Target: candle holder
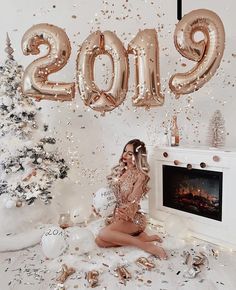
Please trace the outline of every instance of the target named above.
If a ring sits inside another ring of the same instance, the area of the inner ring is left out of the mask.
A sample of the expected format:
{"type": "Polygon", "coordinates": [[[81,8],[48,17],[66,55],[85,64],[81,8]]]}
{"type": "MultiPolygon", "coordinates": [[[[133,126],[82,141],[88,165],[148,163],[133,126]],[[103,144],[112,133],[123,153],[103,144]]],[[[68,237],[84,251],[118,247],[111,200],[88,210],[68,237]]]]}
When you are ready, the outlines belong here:
{"type": "Polygon", "coordinates": [[[72,224],[72,222],[70,218],[70,214],[68,213],[63,213],[62,215],[61,213],[58,221],[59,226],[63,229],[70,227],[72,224]]]}

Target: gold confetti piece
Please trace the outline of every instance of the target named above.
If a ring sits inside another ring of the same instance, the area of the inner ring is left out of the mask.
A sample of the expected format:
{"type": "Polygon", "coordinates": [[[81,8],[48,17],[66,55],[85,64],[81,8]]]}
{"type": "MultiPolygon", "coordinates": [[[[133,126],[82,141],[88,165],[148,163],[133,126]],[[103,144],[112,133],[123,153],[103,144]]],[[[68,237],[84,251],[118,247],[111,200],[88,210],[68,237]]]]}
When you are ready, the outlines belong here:
{"type": "Polygon", "coordinates": [[[189,252],[185,252],[187,253],[184,253],[185,261],[184,259],[184,264],[188,265],[189,261],[191,257],[190,253],[189,252]]]}
{"type": "Polygon", "coordinates": [[[92,210],[93,214],[97,217],[101,217],[101,214],[97,211],[93,205],[92,206],[92,210]]]}
{"type": "Polygon", "coordinates": [[[85,277],[88,282],[90,287],[94,288],[94,287],[98,286],[98,282],[99,272],[96,270],[91,270],[93,271],[89,271],[88,274],[87,272],[85,277]]]}
{"type": "Polygon", "coordinates": [[[105,266],[105,267],[109,267],[109,265],[104,263],[101,264],[105,266]]]}
{"type": "Polygon", "coordinates": [[[132,278],[132,277],[129,271],[123,266],[119,267],[116,267],[118,268],[114,271],[116,271],[118,275],[120,280],[125,284],[126,284],[126,281],[132,278]]]}
{"type": "Polygon", "coordinates": [[[55,280],[58,281],[62,283],[63,284],[69,276],[75,273],[76,271],[75,269],[71,267],[70,269],[66,264],[63,264],[62,267],[60,276],[55,280]]]}
{"type": "Polygon", "coordinates": [[[213,256],[217,259],[219,255],[219,253],[216,249],[216,251],[213,249],[211,249],[213,256]]]}
{"type": "Polygon", "coordinates": [[[205,264],[206,258],[204,257],[197,256],[193,258],[193,262],[194,261],[192,265],[194,266],[198,266],[203,265],[205,264]]]}
{"type": "Polygon", "coordinates": [[[189,278],[192,279],[196,277],[201,271],[199,267],[191,267],[184,275],[185,278],[189,278]]]}
{"type": "Polygon", "coordinates": [[[143,267],[148,268],[146,269],[151,270],[153,268],[155,268],[155,264],[151,262],[146,258],[145,257],[141,257],[137,259],[136,264],[143,267]]]}

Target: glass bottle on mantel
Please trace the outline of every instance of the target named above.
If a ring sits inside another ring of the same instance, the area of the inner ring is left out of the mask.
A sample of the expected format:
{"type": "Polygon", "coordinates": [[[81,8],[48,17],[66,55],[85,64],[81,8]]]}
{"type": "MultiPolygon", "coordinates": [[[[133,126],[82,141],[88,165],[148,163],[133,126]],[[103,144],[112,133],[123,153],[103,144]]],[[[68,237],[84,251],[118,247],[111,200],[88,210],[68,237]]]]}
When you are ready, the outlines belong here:
{"type": "Polygon", "coordinates": [[[172,120],[171,133],[171,146],[179,146],[179,131],[177,123],[177,117],[178,116],[174,115],[172,120]]]}
{"type": "Polygon", "coordinates": [[[168,130],[166,129],[165,128],[164,135],[163,142],[164,140],[163,145],[166,146],[170,146],[169,137],[168,130]]]}

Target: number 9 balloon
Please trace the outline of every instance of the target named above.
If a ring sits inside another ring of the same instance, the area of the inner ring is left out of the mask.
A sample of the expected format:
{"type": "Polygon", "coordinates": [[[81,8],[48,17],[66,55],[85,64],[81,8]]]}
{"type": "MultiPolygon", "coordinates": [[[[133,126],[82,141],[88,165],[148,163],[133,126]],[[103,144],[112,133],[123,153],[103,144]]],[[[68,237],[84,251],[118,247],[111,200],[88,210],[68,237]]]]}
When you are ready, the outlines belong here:
{"type": "Polygon", "coordinates": [[[196,66],[186,73],[178,73],[172,76],[169,82],[170,89],[173,91],[177,99],[182,94],[187,94],[195,91],[202,87],[215,73],[221,61],[223,55],[225,42],[225,33],[223,24],[218,15],[209,10],[202,9],[192,11],[183,17],[181,21],[176,26],[174,37],[174,41],[176,48],[182,55],[190,60],[197,62],[196,66]],[[194,40],[194,34],[197,32],[202,32],[204,36],[204,39],[198,42],[194,40]]]}
{"type": "Polygon", "coordinates": [[[67,35],[64,30],[56,26],[44,23],[33,26],[26,31],[22,39],[22,49],[24,54],[27,55],[31,54],[36,55],[40,53],[39,46],[42,44],[47,45],[49,50],[48,54],[32,62],[25,70],[22,82],[22,90],[23,94],[36,98],[38,100],[44,99],[53,100],[70,101],[74,96],[74,83],[60,83],[52,82],[47,79],[49,75],[62,69],[66,64],[70,56],[71,49],[70,42],[67,35]]]}

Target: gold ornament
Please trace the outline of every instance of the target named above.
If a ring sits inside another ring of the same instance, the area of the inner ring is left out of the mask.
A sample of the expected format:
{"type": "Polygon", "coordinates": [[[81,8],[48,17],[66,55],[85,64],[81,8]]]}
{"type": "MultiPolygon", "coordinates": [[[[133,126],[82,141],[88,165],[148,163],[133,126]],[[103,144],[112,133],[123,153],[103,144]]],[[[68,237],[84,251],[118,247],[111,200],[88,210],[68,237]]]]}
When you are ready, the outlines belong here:
{"type": "Polygon", "coordinates": [[[37,172],[35,168],[33,168],[31,172],[25,177],[21,180],[24,181],[28,181],[34,176],[36,176],[37,172]]]}
{"type": "Polygon", "coordinates": [[[22,203],[23,204],[21,200],[17,200],[16,203],[16,207],[19,207],[17,208],[22,207],[22,203]]]}
{"type": "Polygon", "coordinates": [[[11,47],[11,43],[8,33],[7,34],[6,41],[6,45],[5,52],[7,53],[7,57],[11,60],[14,60],[13,54],[14,52],[13,48],[11,47]]]}

